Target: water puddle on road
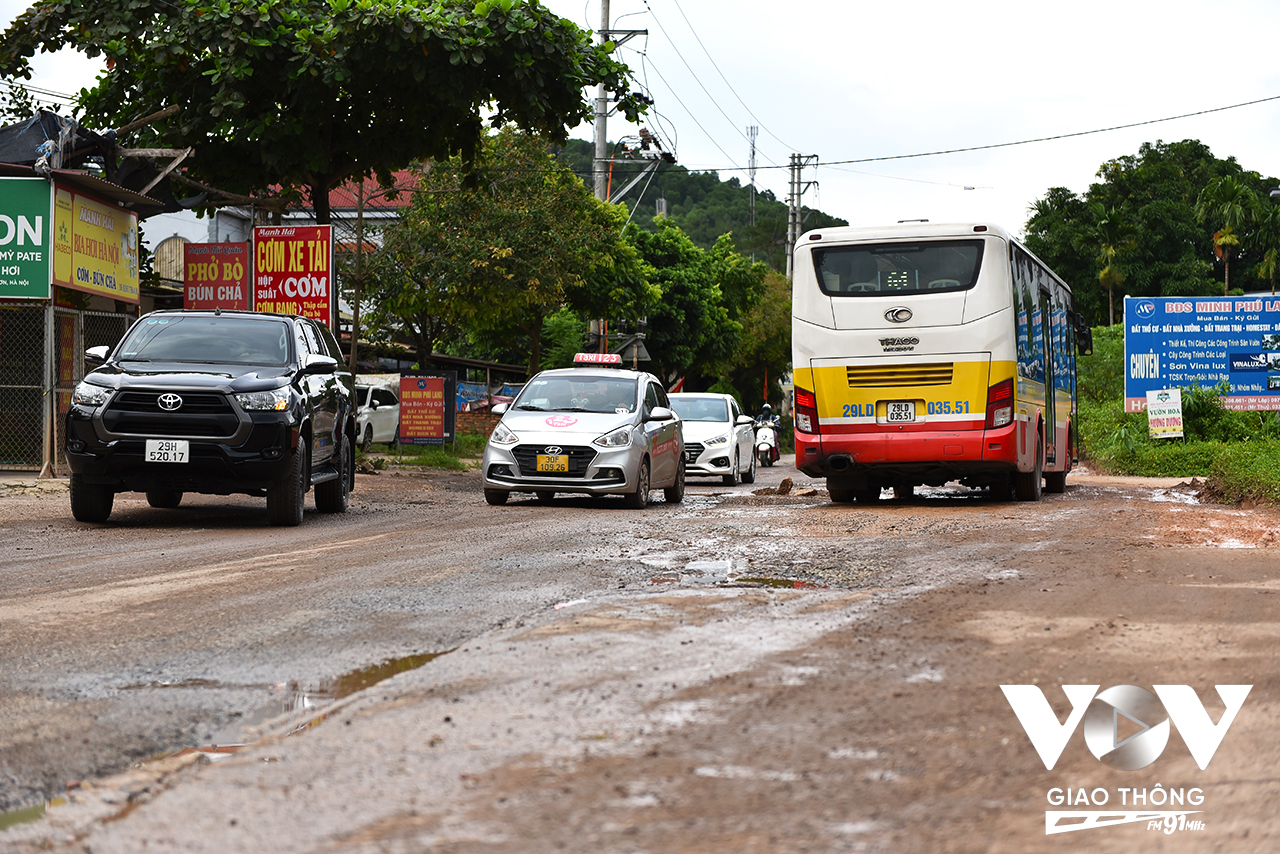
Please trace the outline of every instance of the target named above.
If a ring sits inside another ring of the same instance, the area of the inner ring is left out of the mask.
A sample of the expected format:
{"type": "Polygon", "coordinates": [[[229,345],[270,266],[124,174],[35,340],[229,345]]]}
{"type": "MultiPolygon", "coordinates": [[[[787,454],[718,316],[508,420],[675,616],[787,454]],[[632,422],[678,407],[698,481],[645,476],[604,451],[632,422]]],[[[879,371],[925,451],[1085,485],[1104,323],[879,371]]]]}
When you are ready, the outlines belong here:
{"type": "Polygon", "coordinates": [[[792,578],[759,574],[746,575],[748,568],[745,561],[730,559],[715,560],[696,560],[687,562],[682,569],[669,571],[653,578],[653,583],[666,583],[700,585],[748,585],[790,589],[819,588],[823,585],[792,578]]]}
{"type": "MultiPolygon", "coordinates": [[[[416,669],[451,651],[417,654],[387,660],[312,684],[282,682],[266,687],[273,696],[271,700],[255,710],[238,718],[230,727],[214,735],[209,744],[162,753],[142,761],[138,765],[174,757],[200,753],[212,762],[225,758],[245,746],[242,730],[291,712],[321,710],[328,705],[396,675],[416,669]]],[[[127,689],[158,688],[229,687],[212,680],[193,679],[180,682],[125,686],[127,689]]],[[[326,715],[322,713],[287,734],[293,735],[321,722],[326,715]]]]}

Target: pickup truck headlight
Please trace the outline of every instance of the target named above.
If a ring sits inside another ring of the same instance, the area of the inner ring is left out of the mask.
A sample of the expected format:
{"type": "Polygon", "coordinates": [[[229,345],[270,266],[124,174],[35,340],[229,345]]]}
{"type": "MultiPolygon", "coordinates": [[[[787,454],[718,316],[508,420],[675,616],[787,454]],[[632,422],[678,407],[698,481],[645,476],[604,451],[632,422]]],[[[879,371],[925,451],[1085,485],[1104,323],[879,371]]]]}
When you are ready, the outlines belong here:
{"type": "Polygon", "coordinates": [[[234,394],[234,396],[238,404],[246,411],[284,411],[288,409],[290,400],[290,393],[288,388],[280,388],[275,390],[234,394]]]}
{"type": "Polygon", "coordinates": [[[631,442],[631,426],[625,426],[614,430],[606,434],[595,439],[592,444],[607,448],[624,448],[630,446],[631,442]]]}
{"type": "Polygon", "coordinates": [[[95,408],[105,403],[111,393],[110,389],[84,382],[80,382],[73,393],[73,400],[75,404],[91,408],[95,408]]]}

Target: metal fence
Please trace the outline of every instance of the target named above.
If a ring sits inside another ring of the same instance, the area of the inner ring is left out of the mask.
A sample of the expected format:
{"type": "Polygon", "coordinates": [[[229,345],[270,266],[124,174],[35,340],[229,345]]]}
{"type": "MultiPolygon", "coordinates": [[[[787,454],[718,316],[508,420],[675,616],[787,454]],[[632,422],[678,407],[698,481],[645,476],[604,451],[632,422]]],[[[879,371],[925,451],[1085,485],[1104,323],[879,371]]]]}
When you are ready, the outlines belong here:
{"type": "Polygon", "coordinates": [[[113,349],[123,336],[133,318],[128,315],[102,312],[56,309],[55,316],[56,359],[54,375],[55,415],[53,422],[53,453],[56,474],[69,474],[64,451],[64,432],[65,418],[75,386],[85,375],[84,352],[91,347],[105,345],[113,349]]]}
{"type": "Polygon", "coordinates": [[[45,318],[46,314],[43,305],[0,303],[0,468],[39,470],[42,466],[44,442],[46,435],[44,413],[45,318]]]}

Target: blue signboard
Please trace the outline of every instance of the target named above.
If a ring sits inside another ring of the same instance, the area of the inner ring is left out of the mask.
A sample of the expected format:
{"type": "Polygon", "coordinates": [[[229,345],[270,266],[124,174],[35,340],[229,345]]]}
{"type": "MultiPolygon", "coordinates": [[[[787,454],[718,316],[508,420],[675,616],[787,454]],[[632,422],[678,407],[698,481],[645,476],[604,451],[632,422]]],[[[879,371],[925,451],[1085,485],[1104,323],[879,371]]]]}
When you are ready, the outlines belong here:
{"type": "Polygon", "coordinates": [[[1125,387],[1126,411],[1136,412],[1145,410],[1147,392],[1168,388],[1211,387],[1225,380],[1231,388],[1223,403],[1231,410],[1280,410],[1280,297],[1243,297],[1195,297],[1125,298],[1125,387]]]}

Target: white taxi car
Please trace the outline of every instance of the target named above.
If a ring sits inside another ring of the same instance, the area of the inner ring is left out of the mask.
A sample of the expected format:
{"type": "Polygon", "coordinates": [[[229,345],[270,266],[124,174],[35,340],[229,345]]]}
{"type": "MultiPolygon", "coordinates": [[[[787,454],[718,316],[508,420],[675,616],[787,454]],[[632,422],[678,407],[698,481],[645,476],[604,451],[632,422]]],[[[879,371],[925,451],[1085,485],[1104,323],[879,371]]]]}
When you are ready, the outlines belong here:
{"type": "Polygon", "coordinates": [[[671,404],[681,419],[685,438],[687,472],[689,476],[720,476],[726,485],[755,482],[756,460],[753,418],[743,413],[733,395],[713,393],[673,393],[670,397],[671,404]]]}
{"type": "Polygon", "coordinates": [[[490,435],[482,460],[484,497],[490,505],[505,504],[511,492],[532,493],[545,503],[558,492],[598,495],[622,495],[628,507],[643,508],[649,503],[651,489],[663,488],[666,502],[679,503],[684,495],[686,464],[682,426],[659,379],[648,373],[623,369],[618,354],[584,354],[575,356],[575,368],[543,371],[532,378],[510,405],[500,404],[493,411],[503,416],[490,435]]]}

